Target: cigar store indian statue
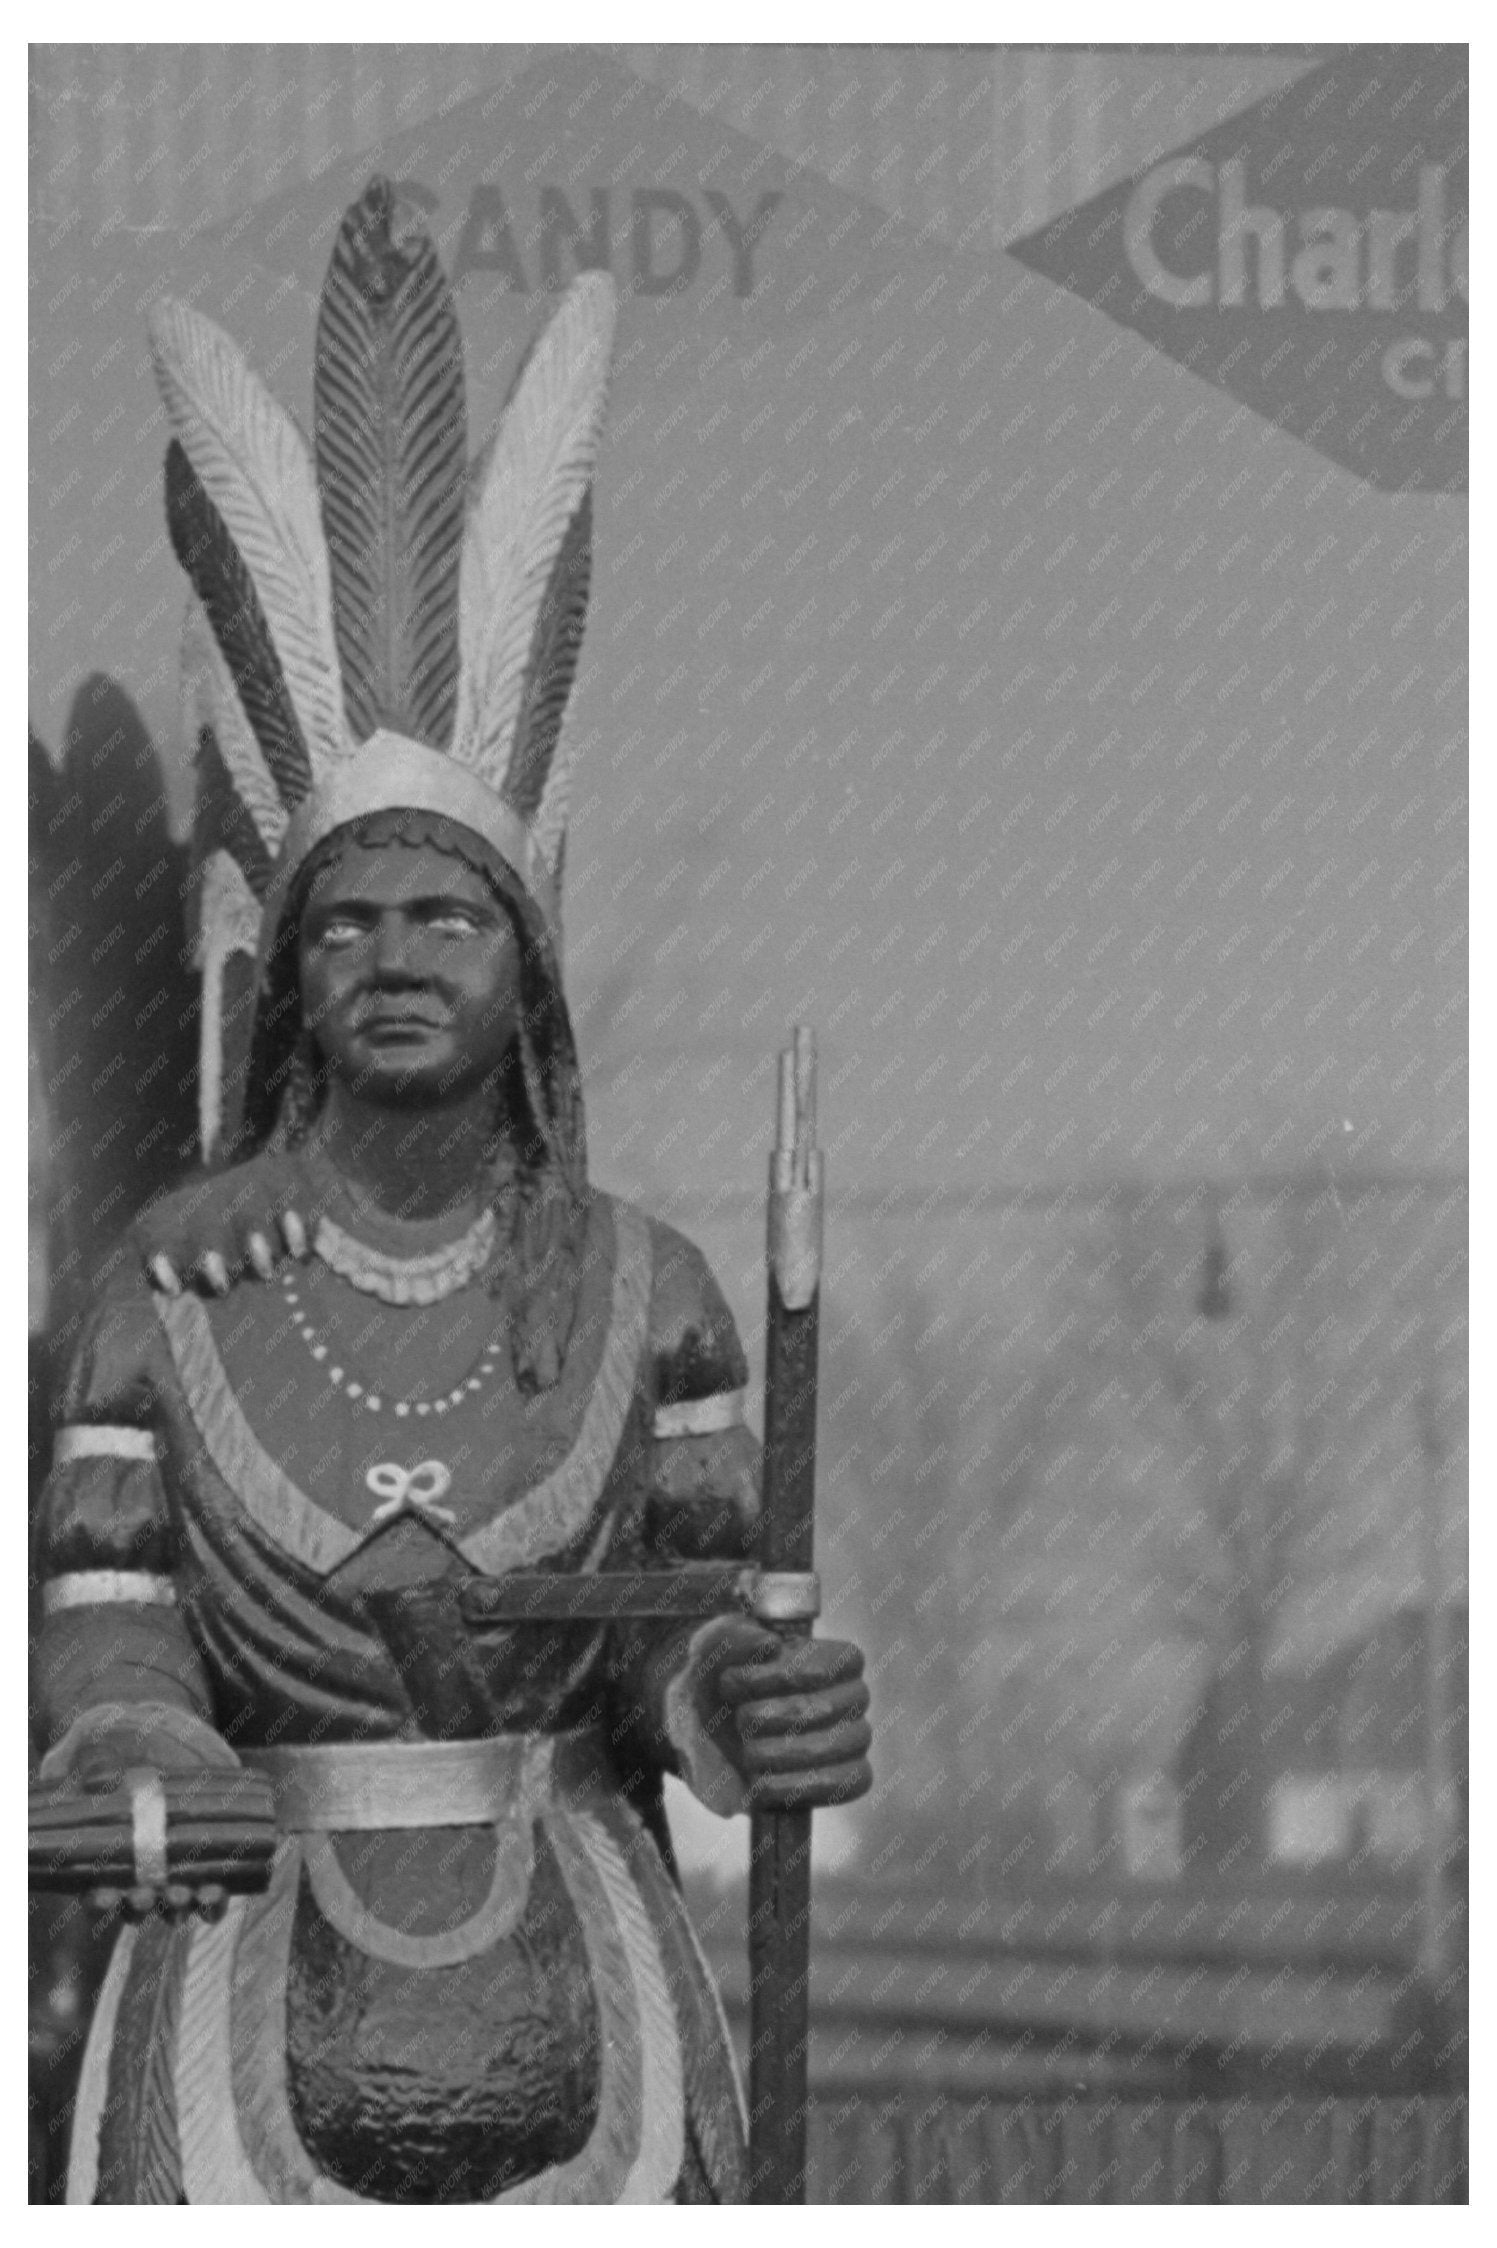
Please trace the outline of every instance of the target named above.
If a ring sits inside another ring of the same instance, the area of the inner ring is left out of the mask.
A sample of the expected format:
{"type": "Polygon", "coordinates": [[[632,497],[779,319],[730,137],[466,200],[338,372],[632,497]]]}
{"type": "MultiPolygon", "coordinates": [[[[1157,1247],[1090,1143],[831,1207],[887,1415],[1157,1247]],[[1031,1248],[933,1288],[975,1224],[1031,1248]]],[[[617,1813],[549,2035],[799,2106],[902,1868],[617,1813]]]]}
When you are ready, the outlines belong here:
{"type": "Polygon", "coordinates": [[[587,600],[594,473],[615,312],[607,276],[581,275],[524,358],[492,442],[469,459],[460,339],[450,292],[423,224],[377,179],[342,220],[319,308],[311,446],[224,332],[179,301],[153,315],[152,349],[169,420],[167,520],[193,591],[185,666],[197,785],[194,843],[206,1171],[136,1226],[82,1323],[64,1395],[41,1531],[43,1780],[89,1793],[135,1785],[147,1824],[187,1773],[258,1772],[274,1793],[270,1886],[253,1895],[136,1879],[95,2016],[74,2114],[68,2198],[81,2203],[729,2202],[746,2198],[744,2108],[716,1994],[677,1892],[660,1779],[675,1772],[717,1812],[849,1802],[870,1785],[862,1655],[845,1642],[780,1639],[751,1618],[473,1625],[465,1596],[511,1572],[657,1569],[752,1551],[759,1453],[741,1421],[746,1362],[725,1301],[691,1242],[588,1181],[578,1063],[558,965],[568,751],[561,724],[587,600]]]}

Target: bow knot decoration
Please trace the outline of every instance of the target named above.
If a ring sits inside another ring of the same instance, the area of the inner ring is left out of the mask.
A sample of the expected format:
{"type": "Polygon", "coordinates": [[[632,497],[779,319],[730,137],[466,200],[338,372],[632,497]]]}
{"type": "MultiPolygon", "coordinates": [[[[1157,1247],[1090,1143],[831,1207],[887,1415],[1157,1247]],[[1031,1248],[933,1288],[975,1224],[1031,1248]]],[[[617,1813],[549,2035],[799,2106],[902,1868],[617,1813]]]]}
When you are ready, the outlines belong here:
{"type": "Polygon", "coordinates": [[[370,1517],[371,1525],[387,1521],[407,1510],[427,1519],[454,1527],[457,1517],[452,1509],[439,1503],[451,1488],[452,1475],[443,1461],[428,1458],[408,1470],[395,1462],[380,1462],[368,1468],[365,1486],[381,1501],[370,1517]]]}

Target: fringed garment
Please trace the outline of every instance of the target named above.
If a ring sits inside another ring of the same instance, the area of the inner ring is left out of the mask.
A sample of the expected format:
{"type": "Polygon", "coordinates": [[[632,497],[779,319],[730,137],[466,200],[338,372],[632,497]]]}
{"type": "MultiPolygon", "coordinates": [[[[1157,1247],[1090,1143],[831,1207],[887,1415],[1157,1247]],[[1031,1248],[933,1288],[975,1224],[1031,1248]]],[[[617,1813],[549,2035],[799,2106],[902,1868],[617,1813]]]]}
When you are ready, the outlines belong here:
{"type": "Polygon", "coordinates": [[[289,1322],[278,1286],[246,1282],[222,1302],[152,1297],[136,1278],[110,1286],[77,1350],[43,1510],[40,1688],[53,1745],[44,1771],[60,1778],[89,1749],[178,1771],[235,1755],[274,1777],[282,1832],[269,1889],[210,1921],[123,1930],[95,2014],[75,2110],[68,2199],[96,2203],[728,2202],[745,2198],[744,2112],[721,2010],[674,1878],[659,1797],[662,1768],[696,1779],[712,1765],[706,1744],[663,1735],[639,1691],[656,1626],[579,1623],[472,1631],[459,1613],[463,1586],[517,1567],[574,1571],[745,1551],[751,1528],[754,1453],[735,1408],[746,1374],[730,1314],[692,1245],[619,1202],[593,1195],[576,1326],[560,1383],[524,1398],[505,1372],[442,1419],[368,1412],[329,1385],[289,1322]],[[420,1469],[438,1458],[447,1471],[443,1505],[422,1504],[420,1469]],[[396,1509],[373,1502],[404,1475],[415,1495],[396,1509]]]}

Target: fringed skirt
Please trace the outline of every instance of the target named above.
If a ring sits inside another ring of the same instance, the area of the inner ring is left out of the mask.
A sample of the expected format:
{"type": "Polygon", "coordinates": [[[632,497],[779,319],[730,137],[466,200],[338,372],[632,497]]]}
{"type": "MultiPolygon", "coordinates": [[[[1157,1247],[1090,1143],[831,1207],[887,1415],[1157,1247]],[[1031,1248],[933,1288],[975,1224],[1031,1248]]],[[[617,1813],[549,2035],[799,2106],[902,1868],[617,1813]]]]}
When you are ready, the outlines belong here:
{"type": "Polygon", "coordinates": [[[218,1923],[151,1921],[121,1934],[94,2018],[75,2110],[68,2197],[74,2203],[729,2203],[747,2198],[743,2101],[716,1992],[678,1894],[652,1839],[618,1794],[597,1789],[518,1808],[485,1826],[284,1835],[266,1894],[233,1900],[218,1923]]]}

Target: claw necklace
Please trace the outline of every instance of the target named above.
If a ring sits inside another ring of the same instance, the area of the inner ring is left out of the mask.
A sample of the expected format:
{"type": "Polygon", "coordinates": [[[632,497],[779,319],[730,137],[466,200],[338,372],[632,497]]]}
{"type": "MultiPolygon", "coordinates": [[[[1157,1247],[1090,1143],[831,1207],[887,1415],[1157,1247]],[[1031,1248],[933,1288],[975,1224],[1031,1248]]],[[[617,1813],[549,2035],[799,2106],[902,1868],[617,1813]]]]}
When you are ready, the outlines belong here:
{"type": "Polygon", "coordinates": [[[482,1389],[497,1367],[502,1347],[502,1337],[491,1340],[463,1378],[441,1397],[387,1399],[340,1364],[331,1363],[331,1346],[301,1307],[300,1295],[288,1272],[283,1283],[291,1320],[315,1361],[322,1367],[333,1386],[370,1413],[380,1413],[388,1406],[396,1418],[442,1416],[482,1389]]]}

